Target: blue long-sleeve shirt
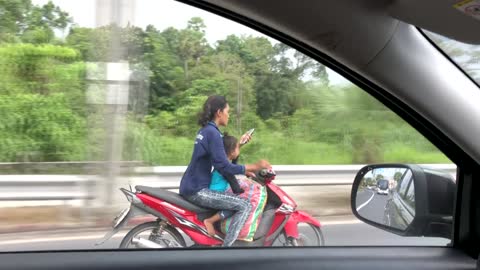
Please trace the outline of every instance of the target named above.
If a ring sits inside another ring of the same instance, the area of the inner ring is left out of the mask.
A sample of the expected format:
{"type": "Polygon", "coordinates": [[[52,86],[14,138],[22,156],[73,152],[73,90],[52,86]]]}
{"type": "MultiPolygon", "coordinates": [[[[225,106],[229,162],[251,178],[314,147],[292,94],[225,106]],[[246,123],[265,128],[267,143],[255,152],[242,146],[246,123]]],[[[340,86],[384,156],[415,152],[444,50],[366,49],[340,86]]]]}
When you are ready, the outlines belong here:
{"type": "Polygon", "coordinates": [[[192,155],[191,161],[186,170],[182,178],[180,185],[180,195],[192,195],[204,188],[208,188],[210,184],[211,178],[212,167],[220,172],[234,175],[239,174],[245,174],[245,167],[242,165],[232,164],[228,159],[226,155],[223,143],[222,135],[218,128],[214,122],[209,122],[206,126],[201,129],[197,134],[192,155]]]}

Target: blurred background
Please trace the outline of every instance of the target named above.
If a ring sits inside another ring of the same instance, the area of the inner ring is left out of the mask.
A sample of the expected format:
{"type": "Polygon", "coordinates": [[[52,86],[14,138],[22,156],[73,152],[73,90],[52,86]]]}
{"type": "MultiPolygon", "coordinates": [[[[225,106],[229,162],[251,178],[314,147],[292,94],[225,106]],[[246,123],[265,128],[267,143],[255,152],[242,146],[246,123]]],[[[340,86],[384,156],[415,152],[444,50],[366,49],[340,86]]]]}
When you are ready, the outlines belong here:
{"type": "MultiPolygon", "coordinates": [[[[225,95],[230,105],[230,125],[224,130],[238,137],[251,128],[255,128],[253,139],[242,151],[241,162],[246,164],[265,157],[277,168],[279,183],[288,184],[287,190],[301,207],[331,224],[357,224],[350,210],[350,191],[353,178],[362,164],[385,162],[435,164],[454,173],[455,168],[445,156],[415,130],[387,108],[350,82],[309,57],[255,31],[214,15],[174,1],[122,0],[54,1],[32,0],[0,1],[0,182],[0,250],[87,248],[92,246],[69,239],[64,245],[32,244],[55,231],[106,230],[116,213],[128,204],[117,188],[140,184],[175,189],[190,158],[198,126],[195,118],[207,96],[214,94],[225,95]],[[27,233],[24,240],[18,240],[19,232],[27,233]]],[[[349,230],[356,231],[358,227],[327,232],[327,244],[361,244],[378,243],[367,237],[354,240],[340,237],[349,230]]],[[[470,59],[465,47],[453,45],[441,37],[435,37],[456,51],[461,59],[470,59]]],[[[383,243],[397,244],[388,237],[383,243]]]]}

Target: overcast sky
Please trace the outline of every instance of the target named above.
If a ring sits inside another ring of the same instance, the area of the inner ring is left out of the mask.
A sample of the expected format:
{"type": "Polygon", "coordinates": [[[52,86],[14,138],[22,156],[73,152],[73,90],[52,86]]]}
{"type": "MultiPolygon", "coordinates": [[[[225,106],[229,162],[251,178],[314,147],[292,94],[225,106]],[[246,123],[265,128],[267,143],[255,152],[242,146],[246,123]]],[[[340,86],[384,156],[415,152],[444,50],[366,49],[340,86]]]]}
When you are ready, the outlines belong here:
{"type": "MultiPolygon", "coordinates": [[[[154,25],[157,29],[162,30],[168,27],[172,26],[179,29],[185,28],[189,19],[193,17],[200,17],[204,20],[206,27],[206,37],[209,43],[214,45],[216,41],[226,38],[229,34],[242,35],[266,36],[258,32],[242,25],[200,9],[193,7],[171,0],[129,0],[131,1],[123,1],[128,5],[127,9],[130,11],[128,15],[130,23],[143,28],[150,24],[154,25]]],[[[59,6],[73,18],[74,23],[84,27],[92,27],[106,23],[100,20],[110,17],[106,8],[105,16],[102,15],[98,22],[96,18],[96,0],[81,0],[77,1],[71,0],[52,0],[53,3],[59,6]]],[[[328,70],[330,82],[334,84],[345,83],[345,79],[332,71],[328,70]]],[[[46,4],[49,0],[32,0],[33,4],[41,5],[46,4]]],[[[273,42],[278,42],[273,39],[269,38],[273,42]]]]}

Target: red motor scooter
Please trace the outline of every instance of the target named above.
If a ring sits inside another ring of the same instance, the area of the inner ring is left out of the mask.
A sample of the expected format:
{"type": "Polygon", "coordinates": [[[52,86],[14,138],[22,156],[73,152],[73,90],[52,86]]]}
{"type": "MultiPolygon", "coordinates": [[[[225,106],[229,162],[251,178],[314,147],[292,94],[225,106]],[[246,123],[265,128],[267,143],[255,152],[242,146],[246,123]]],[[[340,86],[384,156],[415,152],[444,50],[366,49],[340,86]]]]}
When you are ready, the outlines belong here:
{"type": "MultiPolygon", "coordinates": [[[[131,229],[122,240],[119,248],[179,248],[188,246],[183,235],[188,236],[194,242],[193,246],[218,246],[222,244],[224,235],[217,230],[217,234],[213,236],[209,235],[202,221],[214,214],[219,210],[202,208],[187,201],[177,193],[160,188],[141,186],[136,186],[134,192],[121,188],[131,205],[120,213],[114,220],[112,231],[106,234],[102,241],[97,244],[102,244],[114,235],[132,218],[136,216],[150,214],[158,219],[143,223],[131,229]]],[[[325,244],[320,222],[305,212],[296,210],[297,205],[291,197],[272,181],[276,176],[274,171],[264,169],[257,173],[255,181],[267,187],[267,201],[253,241],[248,242],[237,240],[233,246],[272,246],[277,239],[285,246],[321,246],[325,244]]]]}

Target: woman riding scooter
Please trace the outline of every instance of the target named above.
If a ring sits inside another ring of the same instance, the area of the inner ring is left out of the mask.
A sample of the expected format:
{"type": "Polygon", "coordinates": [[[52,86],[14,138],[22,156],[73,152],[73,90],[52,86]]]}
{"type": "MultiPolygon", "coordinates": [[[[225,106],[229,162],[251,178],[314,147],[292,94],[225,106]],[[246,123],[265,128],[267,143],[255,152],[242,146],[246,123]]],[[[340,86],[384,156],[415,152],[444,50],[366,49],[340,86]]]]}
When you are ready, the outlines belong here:
{"type": "MultiPolygon", "coordinates": [[[[243,174],[250,175],[263,168],[270,168],[269,162],[265,160],[261,160],[254,164],[240,165],[230,163],[226,155],[223,144],[222,135],[218,127],[221,126],[227,127],[229,119],[229,106],[224,96],[210,96],[204,104],[202,112],[199,115],[198,124],[202,127],[197,134],[191,160],[182,178],[180,185],[180,194],[186,199],[193,203],[203,207],[219,210],[231,210],[235,211],[228,231],[225,236],[223,246],[227,247],[232,245],[250,214],[251,206],[249,202],[245,199],[241,198],[234,194],[209,190],[212,167],[222,173],[233,174],[243,174]]],[[[241,137],[241,141],[249,141],[251,138],[249,134],[245,134],[241,137]]]]}

